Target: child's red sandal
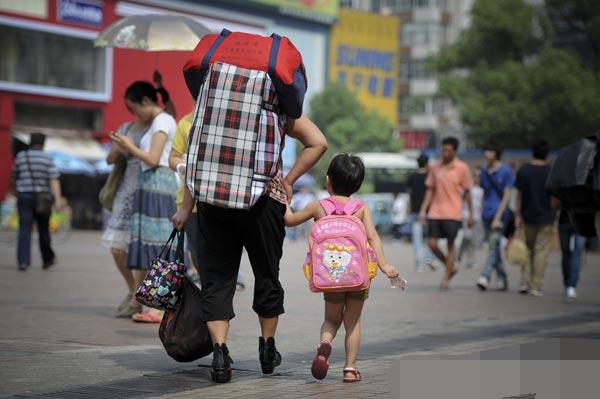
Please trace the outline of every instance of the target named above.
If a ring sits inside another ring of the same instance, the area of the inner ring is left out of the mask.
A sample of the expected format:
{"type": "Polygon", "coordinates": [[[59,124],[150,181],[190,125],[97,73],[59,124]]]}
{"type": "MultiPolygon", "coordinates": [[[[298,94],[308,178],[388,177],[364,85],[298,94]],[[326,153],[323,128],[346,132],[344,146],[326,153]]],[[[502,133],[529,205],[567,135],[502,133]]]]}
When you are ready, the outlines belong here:
{"type": "Polygon", "coordinates": [[[311,372],[314,378],[321,380],[325,378],[327,374],[329,366],[328,359],[330,357],[332,348],[330,342],[326,341],[322,341],[317,349],[317,353],[312,363],[311,372]]]}
{"type": "Polygon", "coordinates": [[[343,382],[346,383],[353,383],[361,381],[361,374],[356,368],[352,368],[348,367],[343,369],[344,379],[343,377],[343,382]]]}

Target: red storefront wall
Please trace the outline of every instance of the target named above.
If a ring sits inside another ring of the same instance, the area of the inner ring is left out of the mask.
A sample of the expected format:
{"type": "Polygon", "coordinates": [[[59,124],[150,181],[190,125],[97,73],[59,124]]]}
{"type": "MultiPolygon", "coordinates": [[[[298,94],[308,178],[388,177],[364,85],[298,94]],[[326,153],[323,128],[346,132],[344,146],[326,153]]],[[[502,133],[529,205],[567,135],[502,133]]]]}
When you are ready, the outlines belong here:
{"type": "MultiPolygon", "coordinates": [[[[114,49],[113,58],[112,81],[112,95],[109,102],[88,101],[84,100],[45,96],[6,91],[0,91],[0,200],[3,199],[9,188],[12,165],[11,140],[11,130],[15,120],[14,113],[15,102],[21,100],[45,104],[73,106],[100,110],[102,114],[102,130],[96,133],[100,140],[107,140],[106,133],[115,130],[123,123],[133,118],[124,107],[123,94],[129,84],[137,80],[146,80],[151,81],[154,70],[158,69],[162,73],[164,86],[167,88],[176,107],[179,118],[192,110],[193,102],[183,79],[181,69],[188,57],[188,52],[148,52],[120,49],[114,49]]],[[[58,0],[48,0],[48,18],[44,20],[4,12],[0,12],[1,16],[20,20],[37,21],[83,29],[99,31],[82,24],[68,23],[58,20],[56,13],[58,0]]],[[[107,26],[119,19],[115,12],[116,0],[104,0],[104,10],[103,27],[107,26]]]]}

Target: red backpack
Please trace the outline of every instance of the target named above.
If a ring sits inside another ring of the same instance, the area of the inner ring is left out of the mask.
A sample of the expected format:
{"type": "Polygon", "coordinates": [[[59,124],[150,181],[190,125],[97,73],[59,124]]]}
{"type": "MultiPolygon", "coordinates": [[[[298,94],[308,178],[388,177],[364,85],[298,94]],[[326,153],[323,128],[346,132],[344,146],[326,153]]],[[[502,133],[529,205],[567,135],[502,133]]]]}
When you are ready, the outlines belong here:
{"type": "Polygon", "coordinates": [[[186,182],[196,201],[226,208],[249,209],[274,186],[274,182],[282,178],[282,154],[288,117],[300,118],[306,86],[306,80],[301,56],[288,39],[275,34],[267,37],[224,30],[220,35],[210,35],[202,39],[184,69],[185,78],[191,93],[197,99],[195,115],[188,142],[186,182]]]}
{"type": "Polygon", "coordinates": [[[228,64],[247,69],[268,72],[276,90],[279,104],[286,115],[292,118],[301,117],[304,98],[307,88],[306,74],[301,55],[289,39],[275,34],[264,36],[241,32],[231,32],[225,29],[219,34],[205,35],[193,51],[192,55],[183,68],[184,77],[189,90],[196,101],[211,63],[217,62],[228,64]]]}

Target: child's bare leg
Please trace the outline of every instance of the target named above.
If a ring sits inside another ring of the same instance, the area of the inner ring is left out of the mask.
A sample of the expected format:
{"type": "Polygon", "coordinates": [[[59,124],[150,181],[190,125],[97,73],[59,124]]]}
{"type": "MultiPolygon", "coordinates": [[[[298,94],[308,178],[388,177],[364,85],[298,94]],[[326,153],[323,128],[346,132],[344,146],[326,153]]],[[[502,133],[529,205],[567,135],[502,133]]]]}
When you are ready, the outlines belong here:
{"type": "Polygon", "coordinates": [[[334,338],[341,324],[343,319],[344,302],[336,303],[325,301],[325,318],[323,323],[321,327],[321,331],[320,336],[321,342],[325,340],[331,343],[334,338]]]}
{"type": "MultiPolygon", "coordinates": [[[[325,300],[325,317],[321,329],[321,341],[318,347],[316,356],[313,361],[311,368],[312,375],[317,379],[321,380],[326,377],[329,366],[328,359],[331,353],[331,346],[330,344],[337,333],[343,319],[344,300],[337,300],[334,302],[325,300]],[[325,341],[329,343],[322,343],[325,341]]],[[[338,293],[337,299],[344,299],[340,298],[338,293]]],[[[334,299],[337,295],[333,295],[334,299]]]]}
{"type": "Polygon", "coordinates": [[[364,302],[364,300],[360,300],[349,298],[347,298],[343,318],[346,334],[345,339],[346,361],[345,367],[356,368],[356,360],[359,352],[361,335],[360,330],[360,319],[364,302]]]}

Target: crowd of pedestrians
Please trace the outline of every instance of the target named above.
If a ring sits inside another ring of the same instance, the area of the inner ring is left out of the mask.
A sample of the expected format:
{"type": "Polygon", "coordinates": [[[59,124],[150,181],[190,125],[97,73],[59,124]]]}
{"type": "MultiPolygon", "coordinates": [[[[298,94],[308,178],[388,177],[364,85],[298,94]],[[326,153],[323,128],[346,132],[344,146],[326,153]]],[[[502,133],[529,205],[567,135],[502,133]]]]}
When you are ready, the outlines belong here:
{"type": "Polygon", "coordinates": [[[532,158],[515,172],[508,164],[502,162],[503,149],[495,142],[490,142],[484,146],[483,153],[486,164],[474,171],[472,180],[468,165],[457,158],[458,140],[449,136],[442,142],[441,159],[430,165],[426,156],[422,154],[418,159],[419,169],[408,176],[407,185],[412,212],[419,211],[419,220],[412,224],[412,242],[417,271],[428,264],[435,269],[428,257],[428,249],[445,265],[445,273],[439,289],[448,289],[451,278],[457,273],[456,258],[468,268],[477,268],[474,249],[479,247],[477,228],[478,222],[482,225],[487,246],[487,256],[475,285],[482,291],[488,290],[495,278],[495,288],[500,291],[508,290],[508,278],[504,252],[511,240],[522,237],[527,248],[527,260],[521,266],[520,294],[543,296],[543,283],[556,223],[558,228],[562,258],[562,271],[566,298],[575,299],[581,261],[585,245],[585,238],[577,234],[560,202],[548,193],[546,186],[551,167],[548,161],[549,147],[545,140],[536,141],[531,148],[532,158]],[[446,242],[446,253],[439,247],[441,238],[446,242]],[[423,236],[429,237],[428,248],[423,248],[423,236]]]}

